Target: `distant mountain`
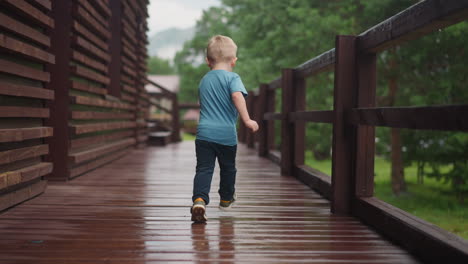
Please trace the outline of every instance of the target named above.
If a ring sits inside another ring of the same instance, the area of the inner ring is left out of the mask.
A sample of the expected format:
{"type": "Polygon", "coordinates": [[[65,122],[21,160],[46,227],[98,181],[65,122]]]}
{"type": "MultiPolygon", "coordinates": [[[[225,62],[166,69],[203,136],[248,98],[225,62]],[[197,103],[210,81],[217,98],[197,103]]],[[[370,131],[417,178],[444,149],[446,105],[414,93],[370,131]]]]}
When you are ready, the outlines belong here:
{"type": "Polygon", "coordinates": [[[149,38],[148,52],[150,56],[157,56],[163,58],[172,60],[174,57],[177,51],[181,50],[185,42],[192,39],[194,35],[195,31],[194,27],[190,28],[184,29],[172,28],[159,32],[155,34],[149,38]]]}

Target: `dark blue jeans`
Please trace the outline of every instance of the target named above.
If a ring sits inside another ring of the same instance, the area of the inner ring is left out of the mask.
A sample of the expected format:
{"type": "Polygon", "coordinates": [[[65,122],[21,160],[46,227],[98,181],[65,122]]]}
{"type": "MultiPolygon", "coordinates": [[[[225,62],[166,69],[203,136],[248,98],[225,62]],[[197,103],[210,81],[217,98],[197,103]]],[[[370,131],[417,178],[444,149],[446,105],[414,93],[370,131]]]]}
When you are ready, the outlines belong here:
{"type": "Polygon", "coordinates": [[[221,200],[232,200],[235,190],[236,171],[235,161],[236,157],[237,145],[233,146],[228,146],[197,139],[195,142],[196,146],[196,157],[197,159],[196,174],[194,178],[194,184],[192,201],[198,198],[203,198],[207,205],[209,202],[209,195],[216,159],[217,157],[220,169],[220,180],[219,193],[221,200]]]}

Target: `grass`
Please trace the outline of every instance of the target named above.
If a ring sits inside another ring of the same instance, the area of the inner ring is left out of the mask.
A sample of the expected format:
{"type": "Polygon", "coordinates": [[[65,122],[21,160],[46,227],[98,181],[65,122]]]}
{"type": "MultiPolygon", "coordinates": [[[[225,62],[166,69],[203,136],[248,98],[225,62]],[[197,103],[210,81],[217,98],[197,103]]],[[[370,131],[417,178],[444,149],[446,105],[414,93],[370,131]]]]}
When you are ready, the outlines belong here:
{"type": "MultiPolygon", "coordinates": [[[[417,170],[416,166],[413,166],[405,168],[405,180],[407,184],[407,192],[397,197],[392,193],[390,173],[391,169],[391,164],[383,158],[377,157],[375,161],[375,196],[382,200],[414,215],[438,226],[463,238],[468,240],[468,203],[462,204],[458,202],[455,195],[451,190],[449,183],[445,183],[432,178],[425,177],[424,184],[418,184],[416,174],[417,170]]],[[[316,161],[309,150],[306,154],[306,164],[331,176],[331,160],[316,161]]]]}
{"type": "Polygon", "coordinates": [[[188,133],[183,133],[182,136],[182,140],[185,141],[194,141],[196,138],[197,137],[193,135],[188,133]]]}

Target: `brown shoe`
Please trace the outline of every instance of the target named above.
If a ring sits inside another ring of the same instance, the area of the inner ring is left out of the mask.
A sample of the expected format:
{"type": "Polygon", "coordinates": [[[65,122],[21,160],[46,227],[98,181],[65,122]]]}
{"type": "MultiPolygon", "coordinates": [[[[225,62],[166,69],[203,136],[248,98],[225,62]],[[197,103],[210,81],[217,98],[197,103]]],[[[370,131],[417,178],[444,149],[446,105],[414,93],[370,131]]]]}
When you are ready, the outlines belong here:
{"type": "Polygon", "coordinates": [[[206,205],[205,201],[201,198],[197,198],[194,202],[191,208],[191,213],[192,215],[191,220],[198,223],[203,223],[207,221],[208,219],[206,215],[206,205]]]}

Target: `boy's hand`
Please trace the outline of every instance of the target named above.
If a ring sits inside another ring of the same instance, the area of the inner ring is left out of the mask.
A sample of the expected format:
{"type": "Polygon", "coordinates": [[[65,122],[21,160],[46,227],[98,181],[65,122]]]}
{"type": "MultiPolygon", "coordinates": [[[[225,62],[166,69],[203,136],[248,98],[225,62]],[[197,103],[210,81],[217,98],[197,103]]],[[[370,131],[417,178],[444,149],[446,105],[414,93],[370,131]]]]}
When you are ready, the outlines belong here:
{"type": "Polygon", "coordinates": [[[245,126],[253,133],[257,132],[259,128],[259,127],[256,121],[252,120],[248,120],[250,121],[245,122],[245,126]]]}

